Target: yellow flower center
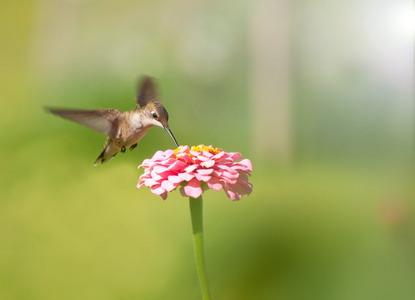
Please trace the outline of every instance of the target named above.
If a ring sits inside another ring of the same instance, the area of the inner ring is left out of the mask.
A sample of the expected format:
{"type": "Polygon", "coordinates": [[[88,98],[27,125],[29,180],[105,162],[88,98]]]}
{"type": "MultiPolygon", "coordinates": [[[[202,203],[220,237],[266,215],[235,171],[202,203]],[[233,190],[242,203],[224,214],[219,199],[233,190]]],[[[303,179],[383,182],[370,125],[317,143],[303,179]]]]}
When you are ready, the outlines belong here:
{"type": "MultiPolygon", "coordinates": [[[[199,145],[197,146],[192,146],[190,150],[193,151],[201,153],[204,151],[206,151],[214,155],[219,153],[223,151],[222,150],[216,147],[217,148],[210,147],[212,146],[199,145]]],[[[174,151],[176,158],[177,160],[177,158],[187,154],[190,158],[191,157],[193,156],[189,153],[177,153],[183,148],[181,147],[177,148],[174,151]]]]}
{"type": "Polygon", "coordinates": [[[196,146],[192,146],[191,150],[193,151],[200,152],[206,151],[214,155],[219,153],[223,150],[221,150],[217,148],[218,147],[214,148],[210,146],[200,145],[196,146]]]}

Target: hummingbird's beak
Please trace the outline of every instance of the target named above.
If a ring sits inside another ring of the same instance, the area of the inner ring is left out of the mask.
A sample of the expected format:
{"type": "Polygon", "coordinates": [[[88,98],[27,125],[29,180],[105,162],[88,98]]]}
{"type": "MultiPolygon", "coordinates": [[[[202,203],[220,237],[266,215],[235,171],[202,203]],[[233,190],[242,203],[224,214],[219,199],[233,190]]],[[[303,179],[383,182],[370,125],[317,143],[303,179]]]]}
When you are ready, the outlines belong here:
{"type": "Polygon", "coordinates": [[[164,128],[168,133],[174,142],[177,148],[179,147],[179,146],[174,136],[169,128],[170,127],[165,126],[167,127],[164,127],[164,128]]]}

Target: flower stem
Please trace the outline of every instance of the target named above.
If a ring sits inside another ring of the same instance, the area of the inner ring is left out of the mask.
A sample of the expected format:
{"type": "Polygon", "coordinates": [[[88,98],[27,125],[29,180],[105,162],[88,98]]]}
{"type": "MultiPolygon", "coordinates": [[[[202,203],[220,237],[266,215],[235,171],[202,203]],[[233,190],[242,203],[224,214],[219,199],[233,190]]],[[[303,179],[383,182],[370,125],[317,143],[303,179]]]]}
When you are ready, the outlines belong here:
{"type": "Polygon", "coordinates": [[[201,289],[202,295],[204,300],[209,300],[211,298],[208,280],[205,260],[204,253],[203,225],[203,204],[202,195],[196,199],[191,197],[189,199],[192,226],[194,247],[196,262],[201,289]]]}

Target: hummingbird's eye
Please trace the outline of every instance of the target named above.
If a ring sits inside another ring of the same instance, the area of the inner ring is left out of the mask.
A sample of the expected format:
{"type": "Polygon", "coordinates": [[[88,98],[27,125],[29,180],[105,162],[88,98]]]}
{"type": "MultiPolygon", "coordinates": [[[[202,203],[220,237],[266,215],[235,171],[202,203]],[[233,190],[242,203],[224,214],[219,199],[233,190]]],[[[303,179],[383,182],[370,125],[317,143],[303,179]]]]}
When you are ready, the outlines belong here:
{"type": "Polygon", "coordinates": [[[155,119],[158,118],[157,113],[156,112],[152,112],[153,119],[154,117],[155,119]]]}

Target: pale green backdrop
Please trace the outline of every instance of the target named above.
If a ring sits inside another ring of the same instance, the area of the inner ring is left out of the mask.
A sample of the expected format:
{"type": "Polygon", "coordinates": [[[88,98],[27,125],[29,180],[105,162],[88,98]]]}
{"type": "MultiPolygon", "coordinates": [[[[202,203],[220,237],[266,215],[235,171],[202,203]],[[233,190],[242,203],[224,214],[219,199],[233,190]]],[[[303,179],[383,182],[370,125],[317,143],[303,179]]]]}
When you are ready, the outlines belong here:
{"type": "Polygon", "coordinates": [[[115,108],[125,110],[133,108],[137,80],[144,74],[156,77],[162,99],[170,115],[170,126],[179,143],[193,145],[202,143],[241,153],[253,163],[253,194],[232,203],[223,192],[208,191],[204,196],[206,254],[214,299],[316,299],[320,300],[379,299],[413,299],[415,273],[414,174],[413,153],[414,90],[413,3],[409,1],[233,1],[147,1],[39,0],[35,1],[1,1],[0,6],[0,166],[0,299],[200,299],[192,247],[188,200],[173,191],[165,202],[145,189],[135,190],[139,174],[137,166],[156,151],[174,147],[173,142],[162,128],[152,128],[134,151],[121,154],[106,165],[92,166],[105,140],[104,136],[44,112],[45,105],[75,108],[115,108]]]}

